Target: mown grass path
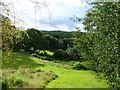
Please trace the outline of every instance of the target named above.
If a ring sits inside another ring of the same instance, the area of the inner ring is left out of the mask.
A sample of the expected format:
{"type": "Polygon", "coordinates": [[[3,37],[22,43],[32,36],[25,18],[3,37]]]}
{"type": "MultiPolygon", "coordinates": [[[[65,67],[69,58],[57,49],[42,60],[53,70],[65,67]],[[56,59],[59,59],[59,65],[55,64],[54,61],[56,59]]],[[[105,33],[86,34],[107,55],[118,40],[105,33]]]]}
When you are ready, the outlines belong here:
{"type": "MultiPolygon", "coordinates": [[[[90,72],[92,71],[86,70],[79,70],[67,69],[53,66],[49,65],[49,62],[48,64],[44,63],[45,65],[46,66],[40,67],[37,68],[47,71],[51,71],[50,70],[56,73],[58,76],[57,78],[46,85],[47,88],[107,88],[108,86],[106,82],[106,81],[98,79],[93,73],[90,72]]],[[[42,64],[44,64],[38,61],[40,60],[36,58],[35,58],[31,58],[34,59],[36,61],[42,64]]]]}

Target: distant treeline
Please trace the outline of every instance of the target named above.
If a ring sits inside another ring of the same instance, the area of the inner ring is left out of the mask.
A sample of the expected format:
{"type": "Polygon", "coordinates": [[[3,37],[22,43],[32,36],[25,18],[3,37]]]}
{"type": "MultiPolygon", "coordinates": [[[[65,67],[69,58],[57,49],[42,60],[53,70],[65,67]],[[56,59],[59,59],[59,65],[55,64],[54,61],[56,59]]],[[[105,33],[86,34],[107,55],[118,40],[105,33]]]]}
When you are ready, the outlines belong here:
{"type": "Polygon", "coordinates": [[[42,31],[45,33],[58,39],[62,38],[60,39],[67,38],[71,38],[72,37],[74,32],[70,32],[62,31],[42,31]]]}

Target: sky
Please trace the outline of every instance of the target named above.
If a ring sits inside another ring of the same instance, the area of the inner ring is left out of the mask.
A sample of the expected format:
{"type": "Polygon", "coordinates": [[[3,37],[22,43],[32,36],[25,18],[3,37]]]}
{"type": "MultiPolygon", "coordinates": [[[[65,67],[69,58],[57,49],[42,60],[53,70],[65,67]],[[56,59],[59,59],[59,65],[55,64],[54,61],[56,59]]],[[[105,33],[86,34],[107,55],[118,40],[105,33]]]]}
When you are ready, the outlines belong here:
{"type": "Polygon", "coordinates": [[[70,20],[70,17],[74,17],[72,16],[74,15],[82,19],[85,18],[86,11],[90,8],[84,1],[86,0],[43,0],[45,1],[39,0],[1,0],[4,2],[9,5],[12,12],[12,15],[19,19],[25,21],[23,22],[15,22],[15,24],[17,27],[21,27],[21,26],[26,30],[28,28],[35,28],[39,30],[53,30],[70,31],[76,31],[75,27],[80,27],[81,31],[84,31],[84,24],[83,26],[82,22],[72,22],[74,21],[70,20]]]}

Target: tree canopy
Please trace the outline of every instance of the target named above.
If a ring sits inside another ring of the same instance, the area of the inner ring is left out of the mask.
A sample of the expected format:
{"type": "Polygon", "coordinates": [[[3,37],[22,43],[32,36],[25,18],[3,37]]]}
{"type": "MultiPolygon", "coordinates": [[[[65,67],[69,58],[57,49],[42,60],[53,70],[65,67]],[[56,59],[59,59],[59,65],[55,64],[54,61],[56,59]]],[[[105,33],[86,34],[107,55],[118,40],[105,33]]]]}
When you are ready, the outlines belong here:
{"type": "Polygon", "coordinates": [[[100,73],[99,75],[104,77],[107,80],[111,87],[118,87],[120,83],[120,66],[119,49],[119,43],[120,45],[119,38],[119,32],[120,24],[119,20],[120,16],[119,17],[120,7],[120,3],[118,2],[105,2],[101,3],[95,2],[96,3],[92,3],[93,7],[89,10],[88,11],[86,15],[87,16],[84,20],[83,25],[84,23],[85,27],[84,29],[87,31],[86,33],[81,35],[82,34],[77,33],[76,36],[75,46],[79,47],[78,48],[79,54],[84,59],[92,62],[93,66],[92,64],[94,70],[100,73]],[[101,74],[102,73],[104,74],[101,74]]]}

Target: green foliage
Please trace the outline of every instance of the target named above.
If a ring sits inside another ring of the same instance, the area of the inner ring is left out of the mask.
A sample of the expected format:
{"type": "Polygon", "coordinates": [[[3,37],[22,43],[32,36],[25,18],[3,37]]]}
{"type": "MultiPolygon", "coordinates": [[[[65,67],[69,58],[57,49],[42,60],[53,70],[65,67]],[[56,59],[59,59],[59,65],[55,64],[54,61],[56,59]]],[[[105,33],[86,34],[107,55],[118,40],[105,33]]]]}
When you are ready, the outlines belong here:
{"type": "Polygon", "coordinates": [[[79,62],[77,62],[73,65],[73,69],[81,70],[85,70],[88,69],[79,62]]]}
{"type": "Polygon", "coordinates": [[[68,46],[72,46],[73,44],[73,38],[72,40],[73,34],[75,32],[71,32],[59,31],[42,31],[47,35],[45,35],[49,43],[49,45],[48,49],[50,50],[55,49],[53,50],[60,49],[66,50],[68,46]]]}
{"type": "Polygon", "coordinates": [[[15,87],[23,87],[25,85],[25,81],[23,79],[19,78],[11,77],[10,80],[11,82],[12,80],[11,84],[15,87]]]}
{"type": "Polygon", "coordinates": [[[31,55],[40,59],[47,60],[53,61],[52,60],[54,59],[51,57],[42,55],[42,57],[40,53],[39,55],[35,53],[32,53],[31,55]]]}
{"type": "MultiPolygon", "coordinates": [[[[7,77],[5,76],[7,75],[3,76],[2,85],[3,90],[4,89],[12,87],[21,87],[25,86],[26,83],[23,79],[19,78],[14,77],[16,76],[11,76],[7,77]]],[[[4,71],[3,73],[5,74],[4,71]]],[[[9,73],[8,72],[8,74],[9,74],[9,73]]]]}
{"type": "Polygon", "coordinates": [[[62,49],[65,50],[68,48],[73,46],[73,38],[64,38],[63,41],[63,45],[62,49]]]}
{"type": "Polygon", "coordinates": [[[5,78],[5,80],[3,80],[1,84],[2,84],[2,89],[10,88],[9,87],[8,82],[5,78]]]}
{"type": "Polygon", "coordinates": [[[19,36],[20,34],[19,41],[18,43],[14,44],[14,46],[13,50],[16,51],[21,51],[22,52],[29,51],[29,50],[31,46],[32,45],[28,45],[29,43],[28,44],[29,39],[28,41],[28,35],[26,31],[19,31],[19,36]]]}
{"type": "Polygon", "coordinates": [[[58,39],[69,38],[73,37],[72,36],[72,33],[74,32],[70,32],[60,31],[42,31],[49,35],[54,37],[58,39]]]}
{"type": "Polygon", "coordinates": [[[66,55],[65,51],[61,50],[63,49],[59,49],[55,51],[53,55],[54,57],[60,59],[64,59],[66,55]]]}
{"type": "Polygon", "coordinates": [[[89,9],[86,15],[87,16],[84,20],[83,24],[85,25],[85,28],[84,28],[87,32],[84,34],[79,34],[81,33],[76,34],[76,39],[75,44],[78,48],[79,55],[81,55],[84,59],[92,62],[92,69],[101,74],[98,74],[102,76],[108,81],[111,87],[118,87],[120,84],[120,69],[119,47],[119,43],[120,45],[119,38],[119,29],[120,24],[119,20],[120,16],[119,17],[120,3],[118,2],[104,2],[102,3],[93,3],[92,2],[93,6],[90,10],[89,9]]]}
{"type": "Polygon", "coordinates": [[[1,22],[0,28],[1,28],[0,34],[1,32],[2,34],[2,50],[9,53],[10,52],[13,50],[14,46],[14,44],[18,43],[19,41],[19,30],[13,25],[12,24],[11,20],[7,17],[3,16],[5,15],[0,14],[1,19],[0,23],[1,22]]]}
{"type": "Polygon", "coordinates": [[[92,70],[92,63],[89,61],[88,61],[81,62],[82,65],[86,67],[87,70],[92,70]]]}
{"type": "Polygon", "coordinates": [[[37,30],[37,29],[32,28],[30,29],[29,29],[26,31],[28,35],[28,39],[27,42],[28,42],[27,46],[32,46],[29,48],[32,48],[33,46],[34,51],[38,49],[40,50],[43,49],[43,50],[47,48],[47,42],[42,32],[37,30]]]}
{"type": "Polygon", "coordinates": [[[93,42],[91,36],[95,35],[93,33],[85,32],[83,33],[78,30],[75,34],[74,32],[74,38],[75,36],[74,43],[74,47],[77,51],[75,52],[77,52],[77,56],[80,57],[80,61],[82,61],[91,60],[92,56],[93,56],[91,52],[91,45],[93,45],[93,42]]]}
{"type": "Polygon", "coordinates": [[[74,45],[74,47],[68,47],[66,51],[67,55],[67,59],[77,61],[82,61],[82,59],[79,54],[78,49],[78,47],[77,49],[74,45]]]}
{"type": "Polygon", "coordinates": [[[48,47],[47,48],[48,50],[52,50],[57,49],[58,45],[58,39],[54,37],[49,35],[45,35],[45,37],[48,42],[48,47]]]}
{"type": "MultiPolygon", "coordinates": [[[[25,30],[27,31],[19,31],[20,36],[19,38],[19,42],[14,45],[14,51],[24,51],[22,52],[27,51],[29,51],[31,53],[36,51],[37,50],[52,50],[61,49],[66,50],[68,46],[72,46],[73,44],[73,39],[71,38],[66,37],[62,38],[61,37],[59,38],[54,37],[54,34],[53,36],[49,34],[46,34],[42,31],[40,31],[34,28],[30,28],[30,29],[25,30]]],[[[72,32],[66,32],[65,31],[66,35],[70,33],[71,33],[72,36],[72,32]]],[[[59,33],[57,33],[61,35],[62,33],[63,32],[59,33]]],[[[53,32],[52,32],[50,33],[55,33],[53,32]]]]}

